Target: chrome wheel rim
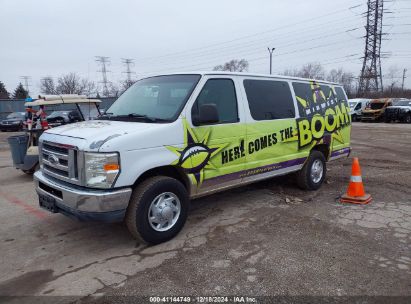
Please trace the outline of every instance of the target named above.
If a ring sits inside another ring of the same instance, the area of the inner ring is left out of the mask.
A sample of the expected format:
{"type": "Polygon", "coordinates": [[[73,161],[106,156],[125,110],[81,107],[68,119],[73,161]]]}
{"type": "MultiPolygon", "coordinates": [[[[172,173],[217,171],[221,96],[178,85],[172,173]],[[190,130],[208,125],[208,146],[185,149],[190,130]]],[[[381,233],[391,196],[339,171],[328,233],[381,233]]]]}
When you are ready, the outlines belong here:
{"type": "Polygon", "coordinates": [[[324,168],[323,164],[320,160],[316,159],[313,163],[311,169],[311,178],[314,183],[319,183],[323,176],[323,172],[324,168]]]}
{"type": "Polygon", "coordinates": [[[170,229],[175,225],[179,218],[181,210],[181,204],[179,199],[174,193],[168,192],[164,192],[156,197],[151,203],[149,209],[148,216],[148,220],[150,225],[155,231],[162,232],[166,231],[170,229]]]}

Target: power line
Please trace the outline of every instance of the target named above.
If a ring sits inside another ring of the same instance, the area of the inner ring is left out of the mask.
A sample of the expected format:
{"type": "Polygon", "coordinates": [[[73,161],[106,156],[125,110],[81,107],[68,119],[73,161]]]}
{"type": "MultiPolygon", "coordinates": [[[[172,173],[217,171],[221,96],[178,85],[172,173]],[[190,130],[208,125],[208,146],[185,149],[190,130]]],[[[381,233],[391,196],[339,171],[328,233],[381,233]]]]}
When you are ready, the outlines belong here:
{"type": "MultiPolygon", "coordinates": [[[[191,54],[195,51],[204,51],[204,49],[214,48],[217,47],[221,50],[221,45],[225,45],[229,44],[233,42],[244,40],[257,36],[265,34],[272,33],[278,31],[282,29],[288,29],[292,26],[301,24],[305,25],[310,21],[328,17],[349,10],[346,8],[337,10],[318,16],[302,20],[275,28],[261,32],[251,34],[240,37],[227,41],[212,44],[201,47],[195,48],[188,50],[178,52],[170,53],[159,56],[152,56],[138,59],[138,62],[142,61],[153,60],[157,60],[161,58],[174,56],[176,55],[191,54]]],[[[335,20],[330,22],[336,22],[335,20]]]]}
{"type": "MultiPolygon", "coordinates": [[[[335,53],[335,47],[338,45],[347,45],[347,40],[343,40],[339,40],[334,42],[328,42],[323,44],[317,45],[307,48],[300,48],[287,52],[280,53],[276,54],[276,58],[282,56],[299,53],[318,49],[327,47],[330,48],[329,52],[335,53]]],[[[160,70],[144,72],[142,74],[144,75],[168,72],[176,70],[197,69],[208,69],[208,67],[216,62],[215,59],[213,60],[193,65],[175,67],[171,67],[165,70],[164,67],[160,70]]],[[[266,55],[247,59],[250,62],[264,60],[266,60],[266,55]]],[[[325,52],[322,50],[321,56],[322,58],[325,52]]]]}
{"type": "MultiPolygon", "coordinates": [[[[299,35],[291,35],[291,33],[287,33],[286,37],[288,38],[289,42],[280,43],[276,43],[283,40],[275,36],[276,45],[277,49],[283,49],[291,46],[300,45],[322,39],[347,34],[354,31],[359,28],[347,28],[346,30],[338,31],[334,31],[330,34],[318,33],[314,35],[308,35],[304,32],[312,33],[310,32],[314,32],[308,27],[305,31],[298,32],[302,35],[300,40],[299,35]]],[[[227,56],[243,57],[247,56],[261,53],[262,45],[254,43],[254,41],[250,42],[234,48],[231,52],[225,53],[224,51],[218,50],[206,52],[190,55],[190,59],[197,58],[205,58],[209,57],[213,58],[217,58],[216,56],[226,55],[227,56]]],[[[164,65],[174,65],[178,62],[186,62],[188,55],[181,57],[181,59],[168,59],[158,60],[153,63],[164,67],[164,65]]],[[[274,40],[271,38],[268,42],[265,38],[264,43],[270,43],[274,40]]],[[[350,36],[350,38],[355,38],[357,37],[350,36]]],[[[232,49],[232,46],[228,47],[232,49]]]]}

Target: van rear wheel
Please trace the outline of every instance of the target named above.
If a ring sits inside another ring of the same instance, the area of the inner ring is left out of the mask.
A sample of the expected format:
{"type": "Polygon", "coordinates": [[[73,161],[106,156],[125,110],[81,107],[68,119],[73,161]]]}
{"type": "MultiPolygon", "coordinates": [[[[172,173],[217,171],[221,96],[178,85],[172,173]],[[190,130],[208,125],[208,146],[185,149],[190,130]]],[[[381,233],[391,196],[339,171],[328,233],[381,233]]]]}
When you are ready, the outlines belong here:
{"type": "Polygon", "coordinates": [[[125,222],[131,234],[137,239],[145,243],[152,244],[158,244],[169,240],[179,233],[185,223],[187,217],[189,202],[189,197],[186,189],[183,184],[176,179],[164,176],[156,176],[146,180],[134,189],[126,214],[125,222]]]}
{"type": "Polygon", "coordinates": [[[315,190],[319,189],[325,179],[326,173],[326,162],[324,154],[319,151],[313,150],[310,154],[306,162],[301,170],[297,174],[297,183],[299,187],[305,190],[315,190]]]}

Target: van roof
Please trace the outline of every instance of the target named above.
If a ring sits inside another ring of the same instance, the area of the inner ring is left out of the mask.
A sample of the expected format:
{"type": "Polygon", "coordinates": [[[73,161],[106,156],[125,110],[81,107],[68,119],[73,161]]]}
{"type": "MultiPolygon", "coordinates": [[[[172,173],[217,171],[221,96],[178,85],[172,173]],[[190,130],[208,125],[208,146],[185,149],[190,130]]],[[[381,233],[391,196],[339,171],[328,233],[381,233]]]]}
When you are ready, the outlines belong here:
{"type": "Polygon", "coordinates": [[[384,103],[390,100],[392,98],[376,98],[374,99],[373,99],[369,102],[374,103],[384,103]]]}
{"type": "Polygon", "coordinates": [[[265,74],[237,72],[217,71],[189,71],[185,72],[164,73],[152,74],[143,77],[146,78],[158,76],[178,75],[189,74],[210,75],[220,75],[239,76],[252,77],[271,78],[288,80],[309,81],[314,81],[326,84],[342,86],[341,84],[324,80],[296,77],[292,76],[276,75],[265,74]]]}

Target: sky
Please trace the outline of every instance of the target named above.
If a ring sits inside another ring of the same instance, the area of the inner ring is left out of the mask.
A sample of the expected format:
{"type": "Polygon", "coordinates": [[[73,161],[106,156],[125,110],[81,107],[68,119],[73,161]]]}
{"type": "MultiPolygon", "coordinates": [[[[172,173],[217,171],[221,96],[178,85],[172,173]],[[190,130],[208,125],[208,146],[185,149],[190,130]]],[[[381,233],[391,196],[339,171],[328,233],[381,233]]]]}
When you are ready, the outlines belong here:
{"type": "MultiPolygon", "coordinates": [[[[32,96],[39,94],[39,84],[42,77],[50,76],[55,79],[63,74],[74,72],[85,78],[98,82],[102,79],[99,66],[94,56],[106,56],[110,58],[108,79],[114,83],[124,80],[126,76],[122,58],[134,59],[133,78],[140,78],[150,74],[184,71],[207,70],[232,59],[245,59],[249,61],[249,73],[269,73],[269,55],[267,47],[276,48],[273,54],[273,73],[280,73],[287,69],[298,68],[309,62],[320,62],[326,70],[342,67],[358,76],[362,65],[361,57],[364,49],[365,20],[362,15],[366,8],[366,0],[252,0],[171,0],[111,0],[0,0],[0,79],[11,93],[21,80],[21,76],[30,76],[29,87],[32,96]]],[[[411,89],[411,0],[393,0],[385,4],[384,30],[387,34],[382,45],[382,66],[385,84],[390,80],[386,77],[391,69],[396,70],[394,81],[401,83],[403,69],[408,69],[405,86],[411,89]]]]}

